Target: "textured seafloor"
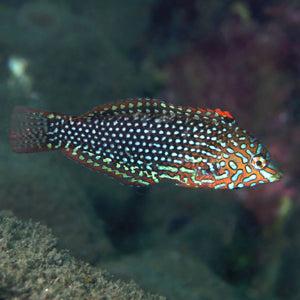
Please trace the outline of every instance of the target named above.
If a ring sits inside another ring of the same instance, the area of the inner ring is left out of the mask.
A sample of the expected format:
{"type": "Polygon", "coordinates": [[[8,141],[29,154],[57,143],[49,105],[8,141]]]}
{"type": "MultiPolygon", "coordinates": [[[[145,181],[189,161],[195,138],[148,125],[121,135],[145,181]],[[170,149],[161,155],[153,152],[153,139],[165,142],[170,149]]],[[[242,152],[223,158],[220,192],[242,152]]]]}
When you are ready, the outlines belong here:
{"type": "Polygon", "coordinates": [[[47,227],[31,221],[22,221],[18,219],[10,213],[2,211],[0,217],[0,299],[116,299],[152,299],[162,300],[166,297],[146,293],[133,282],[126,283],[117,279],[108,273],[98,268],[92,267],[85,262],[77,260],[66,251],[56,249],[56,239],[47,227]]]}

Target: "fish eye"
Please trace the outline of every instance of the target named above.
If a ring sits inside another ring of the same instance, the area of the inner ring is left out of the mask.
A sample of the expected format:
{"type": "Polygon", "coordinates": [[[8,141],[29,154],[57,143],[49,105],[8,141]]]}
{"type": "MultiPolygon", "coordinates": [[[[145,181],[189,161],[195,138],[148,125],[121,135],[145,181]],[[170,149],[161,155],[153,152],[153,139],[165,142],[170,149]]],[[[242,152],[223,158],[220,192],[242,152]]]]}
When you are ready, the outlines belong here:
{"type": "Polygon", "coordinates": [[[251,162],[252,166],[256,169],[262,169],[266,167],[267,163],[266,159],[262,156],[260,155],[256,155],[251,158],[251,162]]]}

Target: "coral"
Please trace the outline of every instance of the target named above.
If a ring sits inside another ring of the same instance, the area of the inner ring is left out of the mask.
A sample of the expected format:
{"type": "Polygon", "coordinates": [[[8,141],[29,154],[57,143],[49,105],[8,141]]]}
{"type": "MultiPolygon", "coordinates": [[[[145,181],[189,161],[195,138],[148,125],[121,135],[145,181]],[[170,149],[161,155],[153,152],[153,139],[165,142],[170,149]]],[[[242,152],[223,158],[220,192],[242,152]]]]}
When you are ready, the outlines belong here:
{"type": "Polygon", "coordinates": [[[133,282],[129,283],[125,283],[118,280],[112,280],[110,275],[100,269],[93,268],[85,262],[77,261],[66,251],[60,251],[55,248],[56,244],[56,240],[50,230],[46,227],[30,221],[26,222],[22,222],[15,217],[3,212],[0,215],[0,269],[6,271],[0,273],[0,298],[37,299],[150,299],[164,300],[164,297],[151,295],[138,288],[133,282]]]}

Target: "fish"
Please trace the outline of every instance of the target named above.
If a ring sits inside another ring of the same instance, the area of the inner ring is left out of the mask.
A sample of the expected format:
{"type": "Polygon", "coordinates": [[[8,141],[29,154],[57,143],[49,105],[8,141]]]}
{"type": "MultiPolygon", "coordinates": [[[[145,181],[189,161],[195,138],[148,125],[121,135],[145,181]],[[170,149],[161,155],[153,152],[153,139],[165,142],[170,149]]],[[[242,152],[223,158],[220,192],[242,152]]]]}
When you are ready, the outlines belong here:
{"type": "Polygon", "coordinates": [[[230,189],[250,187],[260,184],[274,182],[280,179],[282,175],[267,149],[257,139],[238,126],[237,122],[229,112],[218,109],[205,109],[179,106],[159,100],[148,98],[133,98],[97,107],[79,117],[53,112],[48,112],[20,106],[15,107],[12,114],[10,134],[9,138],[12,151],[19,153],[26,153],[55,150],[60,150],[68,157],[91,169],[101,172],[118,179],[126,185],[141,186],[148,186],[166,180],[172,181],[181,186],[192,188],[230,189]]]}

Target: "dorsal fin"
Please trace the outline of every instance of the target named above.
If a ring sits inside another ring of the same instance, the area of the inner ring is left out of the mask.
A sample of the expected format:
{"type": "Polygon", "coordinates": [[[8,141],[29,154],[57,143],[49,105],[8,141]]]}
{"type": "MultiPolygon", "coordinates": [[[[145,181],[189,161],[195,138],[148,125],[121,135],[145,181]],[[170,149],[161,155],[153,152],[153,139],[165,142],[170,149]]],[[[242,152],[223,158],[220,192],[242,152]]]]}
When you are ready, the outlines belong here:
{"type": "Polygon", "coordinates": [[[227,111],[222,111],[219,109],[215,109],[214,112],[215,112],[221,116],[223,117],[227,117],[233,119],[233,116],[227,111]]]}
{"type": "Polygon", "coordinates": [[[82,117],[92,117],[96,115],[117,115],[129,113],[134,114],[134,113],[143,112],[147,112],[147,110],[152,111],[157,107],[165,105],[163,101],[147,98],[134,98],[132,99],[128,99],[121,101],[104,105],[101,105],[82,115],[82,117]]]}
{"type": "Polygon", "coordinates": [[[107,115],[112,116],[131,114],[132,115],[139,113],[149,114],[154,115],[156,114],[161,115],[188,115],[196,113],[205,113],[206,111],[202,109],[197,109],[189,107],[185,107],[174,105],[173,104],[158,100],[149,98],[132,98],[134,99],[129,99],[118,102],[100,106],[95,108],[81,116],[82,118],[93,117],[99,115],[103,116],[107,115]]]}
{"type": "Polygon", "coordinates": [[[209,109],[186,107],[179,106],[159,100],[148,98],[133,98],[117,102],[99,106],[84,114],[79,118],[84,118],[93,117],[99,115],[103,116],[107,115],[111,116],[129,114],[133,115],[138,113],[166,115],[172,115],[176,114],[179,115],[204,114],[208,112],[212,114],[217,114],[223,117],[227,117],[233,119],[232,115],[227,111],[222,111],[218,109],[213,110],[209,109]]]}

